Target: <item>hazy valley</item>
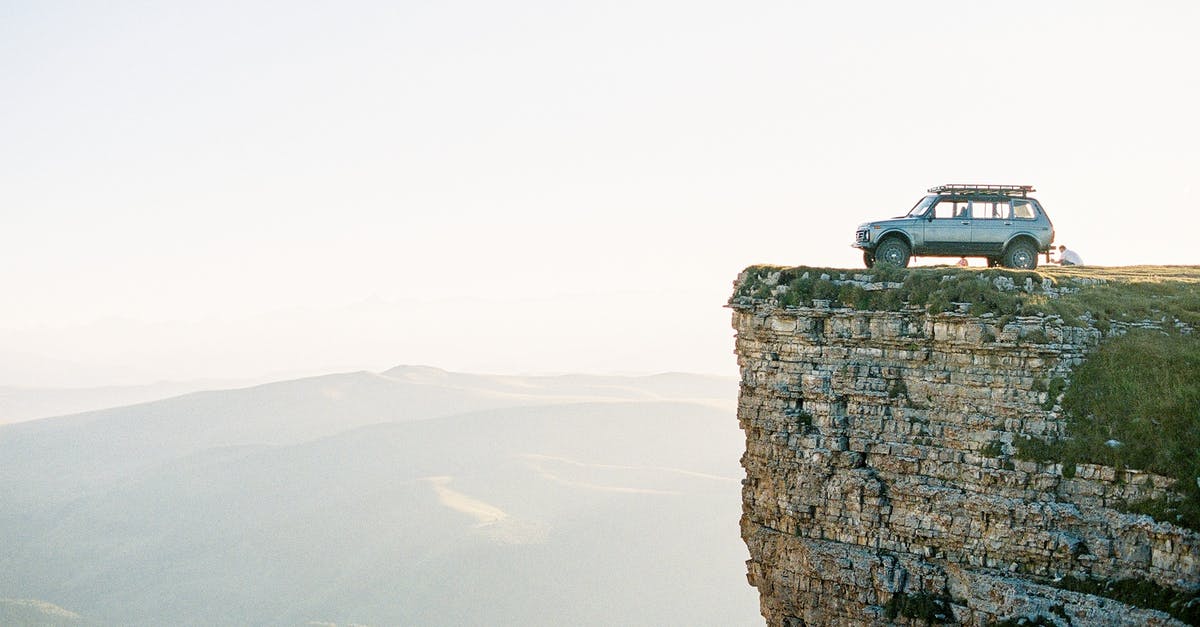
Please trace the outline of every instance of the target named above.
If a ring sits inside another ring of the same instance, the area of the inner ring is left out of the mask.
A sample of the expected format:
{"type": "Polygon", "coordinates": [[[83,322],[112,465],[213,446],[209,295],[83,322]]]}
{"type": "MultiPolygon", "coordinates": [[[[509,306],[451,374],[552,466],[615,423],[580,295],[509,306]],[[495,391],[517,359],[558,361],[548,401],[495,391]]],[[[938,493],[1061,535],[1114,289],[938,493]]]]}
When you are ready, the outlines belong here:
{"type": "Polygon", "coordinates": [[[504,377],[455,374],[429,368],[401,367],[382,373],[345,373],[232,390],[198,392],[148,403],[0,426],[0,503],[0,623],[93,624],[596,624],[758,624],[757,599],[744,580],[745,549],[738,536],[741,436],[733,416],[735,379],[675,374],[646,377],[504,377]]]}

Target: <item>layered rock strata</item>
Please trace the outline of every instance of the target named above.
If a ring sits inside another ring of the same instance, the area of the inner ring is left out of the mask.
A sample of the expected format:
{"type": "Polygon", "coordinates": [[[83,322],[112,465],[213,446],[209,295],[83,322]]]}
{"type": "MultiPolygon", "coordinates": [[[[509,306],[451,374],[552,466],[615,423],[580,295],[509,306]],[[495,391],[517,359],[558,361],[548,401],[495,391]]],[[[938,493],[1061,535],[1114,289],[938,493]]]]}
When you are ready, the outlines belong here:
{"type": "Polygon", "coordinates": [[[811,307],[779,308],[767,300],[732,303],[741,385],[738,416],[745,438],[742,534],[749,549],[748,580],[760,591],[762,613],[769,625],[997,624],[1039,621],[1060,625],[1181,625],[1168,614],[1056,586],[1065,576],[1090,581],[1138,580],[1181,591],[1200,588],[1200,534],[1116,509],[1118,503],[1165,496],[1170,478],[1092,465],[1073,467],[1016,459],[1014,444],[1024,437],[1050,438],[1064,432],[1051,381],[1069,373],[1101,339],[1099,331],[1034,317],[1006,321],[960,313],[930,314],[915,307],[896,312],[811,307]]]}

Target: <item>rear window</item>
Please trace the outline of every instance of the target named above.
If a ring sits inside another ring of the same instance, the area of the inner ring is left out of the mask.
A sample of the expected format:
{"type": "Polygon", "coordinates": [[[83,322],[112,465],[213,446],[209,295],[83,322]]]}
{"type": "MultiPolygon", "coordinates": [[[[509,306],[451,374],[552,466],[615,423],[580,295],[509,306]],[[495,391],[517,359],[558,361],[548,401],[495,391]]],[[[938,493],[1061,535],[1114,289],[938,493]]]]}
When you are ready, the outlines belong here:
{"type": "Polygon", "coordinates": [[[1033,219],[1037,216],[1031,202],[1027,200],[1014,199],[1012,203],[1012,212],[1014,218],[1023,219],[1033,219]]]}
{"type": "Polygon", "coordinates": [[[972,214],[974,219],[1009,219],[1012,214],[1012,208],[1009,200],[999,200],[995,201],[972,201],[972,214]]]}

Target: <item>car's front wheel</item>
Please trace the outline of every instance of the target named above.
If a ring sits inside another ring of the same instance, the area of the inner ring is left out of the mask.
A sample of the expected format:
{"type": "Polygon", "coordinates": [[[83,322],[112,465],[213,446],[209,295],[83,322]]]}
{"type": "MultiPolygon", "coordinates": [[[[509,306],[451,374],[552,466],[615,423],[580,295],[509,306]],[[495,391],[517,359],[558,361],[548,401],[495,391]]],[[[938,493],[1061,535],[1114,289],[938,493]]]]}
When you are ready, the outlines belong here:
{"type": "Polygon", "coordinates": [[[899,267],[907,267],[910,259],[910,250],[907,244],[894,236],[883,241],[877,248],[875,252],[875,259],[877,263],[885,263],[899,267]]]}
{"type": "Polygon", "coordinates": [[[1037,252],[1034,246],[1026,241],[1019,241],[1011,244],[1004,256],[1004,265],[1010,268],[1019,269],[1027,269],[1031,270],[1037,268],[1037,252]]]}
{"type": "Polygon", "coordinates": [[[876,261],[875,256],[871,251],[863,251],[863,261],[867,269],[874,267],[876,261]]]}

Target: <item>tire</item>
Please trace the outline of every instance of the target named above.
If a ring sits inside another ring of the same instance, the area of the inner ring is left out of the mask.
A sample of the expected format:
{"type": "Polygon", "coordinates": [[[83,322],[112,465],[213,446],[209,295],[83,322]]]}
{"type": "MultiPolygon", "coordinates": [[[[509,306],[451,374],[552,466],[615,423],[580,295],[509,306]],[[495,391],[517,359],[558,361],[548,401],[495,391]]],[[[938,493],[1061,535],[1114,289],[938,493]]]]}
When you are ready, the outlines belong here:
{"type": "Polygon", "coordinates": [[[1012,243],[1005,253],[1003,261],[1006,267],[1016,269],[1024,269],[1031,270],[1036,268],[1038,263],[1036,248],[1027,241],[1022,240],[1012,243]]]}
{"type": "Polygon", "coordinates": [[[876,248],[875,255],[875,259],[876,263],[885,263],[899,267],[907,267],[910,259],[910,249],[908,245],[900,239],[895,237],[886,239],[876,248]]]}
{"type": "Polygon", "coordinates": [[[863,261],[865,265],[868,269],[872,268],[875,264],[875,255],[870,251],[863,251],[863,261]]]}

